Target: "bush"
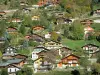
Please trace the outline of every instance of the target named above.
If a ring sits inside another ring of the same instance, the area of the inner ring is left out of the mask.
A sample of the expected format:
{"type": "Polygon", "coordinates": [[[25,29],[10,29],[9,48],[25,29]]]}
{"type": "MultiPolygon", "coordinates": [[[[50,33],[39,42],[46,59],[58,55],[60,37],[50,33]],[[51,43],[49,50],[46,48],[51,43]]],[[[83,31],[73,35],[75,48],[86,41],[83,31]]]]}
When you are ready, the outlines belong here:
{"type": "Polygon", "coordinates": [[[1,69],[1,75],[8,75],[8,73],[7,69],[1,69]]]}
{"type": "Polygon", "coordinates": [[[16,71],[16,75],[32,75],[33,74],[33,70],[31,68],[27,67],[26,67],[21,70],[17,72],[16,71]]]}

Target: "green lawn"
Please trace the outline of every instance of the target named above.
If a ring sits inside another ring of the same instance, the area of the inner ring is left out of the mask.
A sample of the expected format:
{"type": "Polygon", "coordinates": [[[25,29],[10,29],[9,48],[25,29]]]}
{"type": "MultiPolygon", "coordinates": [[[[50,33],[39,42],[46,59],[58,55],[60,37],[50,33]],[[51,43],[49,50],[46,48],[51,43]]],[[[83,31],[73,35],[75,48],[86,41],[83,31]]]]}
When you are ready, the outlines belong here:
{"type": "Polygon", "coordinates": [[[100,7],[100,3],[97,4],[93,6],[93,10],[99,9],[100,7]]]}
{"type": "Polygon", "coordinates": [[[51,72],[39,73],[33,74],[36,75],[72,75],[71,72],[63,71],[51,71],[51,72]]]}
{"type": "Polygon", "coordinates": [[[100,23],[95,23],[90,26],[96,31],[100,31],[100,23]]]}
{"type": "Polygon", "coordinates": [[[94,45],[100,46],[100,43],[98,41],[94,40],[84,41],[86,40],[72,40],[65,38],[62,40],[62,44],[69,47],[70,48],[74,50],[77,48],[80,48],[85,45],[91,43],[92,44],[96,44],[94,45]]]}

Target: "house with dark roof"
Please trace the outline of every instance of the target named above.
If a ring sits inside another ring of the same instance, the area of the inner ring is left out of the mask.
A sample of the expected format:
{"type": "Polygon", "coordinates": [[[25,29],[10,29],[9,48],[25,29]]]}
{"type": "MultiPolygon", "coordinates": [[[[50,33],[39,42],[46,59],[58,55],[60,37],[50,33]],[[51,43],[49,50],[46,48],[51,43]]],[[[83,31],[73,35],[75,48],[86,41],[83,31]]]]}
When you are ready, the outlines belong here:
{"type": "Polygon", "coordinates": [[[9,46],[5,48],[4,53],[9,54],[16,54],[17,49],[15,47],[9,46]]]}
{"type": "Polygon", "coordinates": [[[0,37],[0,44],[3,44],[5,42],[6,38],[2,37],[0,37]]]}
{"type": "Polygon", "coordinates": [[[67,47],[62,47],[56,50],[58,51],[58,52],[61,57],[61,58],[65,57],[69,54],[72,54],[72,49],[71,49],[67,47]]]}
{"type": "Polygon", "coordinates": [[[95,10],[93,11],[93,15],[100,15],[100,9],[95,10]]]}
{"type": "Polygon", "coordinates": [[[82,48],[89,56],[90,57],[94,55],[95,55],[95,53],[100,51],[100,47],[96,45],[92,44],[87,44],[83,46],[82,47],[82,48]]]}
{"type": "Polygon", "coordinates": [[[68,24],[73,22],[71,21],[73,20],[62,17],[58,17],[57,19],[56,17],[56,22],[54,23],[58,25],[63,24],[68,24]]]}
{"type": "Polygon", "coordinates": [[[31,36],[30,34],[29,40],[30,40],[33,41],[31,40],[38,42],[45,42],[45,38],[37,34],[32,34],[31,36]]]}
{"type": "Polygon", "coordinates": [[[92,21],[94,20],[89,19],[85,19],[81,21],[80,22],[84,25],[90,25],[95,22],[92,21]]]}
{"type": "Polygon", "coordinates": [[[25,61],[28,57],[28,56],[20,54],[14,53],[15,54],[8,53],[4,53],[2,57],[2,59],[6,59],[5,60],[17,58],[18,59],[25,59],[25,61]]]}

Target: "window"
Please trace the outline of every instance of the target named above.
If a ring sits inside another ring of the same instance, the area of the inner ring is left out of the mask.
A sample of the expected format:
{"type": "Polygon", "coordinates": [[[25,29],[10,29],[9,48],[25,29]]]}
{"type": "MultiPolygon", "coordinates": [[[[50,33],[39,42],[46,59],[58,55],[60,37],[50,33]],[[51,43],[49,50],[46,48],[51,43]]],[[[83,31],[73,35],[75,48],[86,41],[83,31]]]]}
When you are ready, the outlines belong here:
{"type": "Polygon", "coordinates": [[[15,71],[16,73],[16,69],[15,67],[15,71]]]}
{"type": "Polygon", "coordinates": [[[10,71],[11,73],[11,68],[10,71]]]}

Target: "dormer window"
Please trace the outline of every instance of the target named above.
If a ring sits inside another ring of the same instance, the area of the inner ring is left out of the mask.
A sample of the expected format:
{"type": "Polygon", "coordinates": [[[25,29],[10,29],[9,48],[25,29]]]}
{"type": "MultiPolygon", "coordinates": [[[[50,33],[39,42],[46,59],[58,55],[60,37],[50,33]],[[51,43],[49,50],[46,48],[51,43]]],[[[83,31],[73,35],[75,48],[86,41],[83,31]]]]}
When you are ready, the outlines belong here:
{"type": "Polygon", "coordinates": [[[11,54],[13,54],[13,51],[11,51],[11,54]]]}

